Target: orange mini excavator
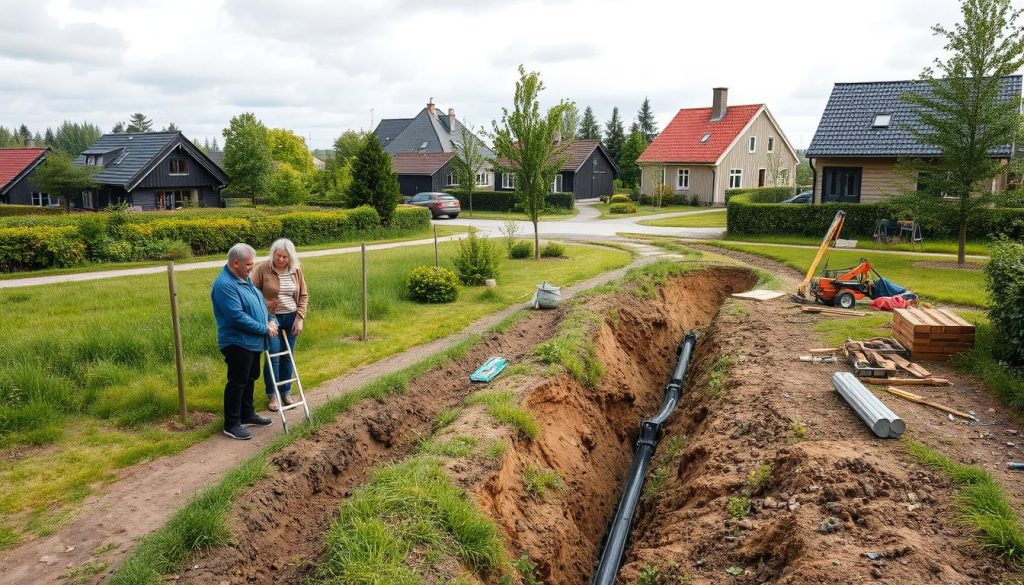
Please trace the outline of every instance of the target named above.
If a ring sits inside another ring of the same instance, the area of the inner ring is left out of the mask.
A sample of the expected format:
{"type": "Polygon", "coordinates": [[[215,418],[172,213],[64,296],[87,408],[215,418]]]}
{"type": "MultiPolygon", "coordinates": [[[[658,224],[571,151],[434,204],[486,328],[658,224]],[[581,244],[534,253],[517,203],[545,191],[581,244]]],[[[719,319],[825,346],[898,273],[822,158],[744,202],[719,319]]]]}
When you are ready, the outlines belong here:
{"type": "Polygon", "coordinates": [[[817,302],[846,309],[854,308],[857,301],[867,297],[873,299],[885,296],[904,296],[916,300],[916,296],[881,276],[866,259],[861,259],[860,264],[851,268],[829,269],[827,259],[824,268],[819,276],[815,276],[815,272],[826,252],[839,239],[845,220],[845,211],[838,211],[827,233],[796,294],[791,297],[795,302],[808,303],[808,291],[817,302]],[[871,273],[877,280],[870,280],[871,273]]]}

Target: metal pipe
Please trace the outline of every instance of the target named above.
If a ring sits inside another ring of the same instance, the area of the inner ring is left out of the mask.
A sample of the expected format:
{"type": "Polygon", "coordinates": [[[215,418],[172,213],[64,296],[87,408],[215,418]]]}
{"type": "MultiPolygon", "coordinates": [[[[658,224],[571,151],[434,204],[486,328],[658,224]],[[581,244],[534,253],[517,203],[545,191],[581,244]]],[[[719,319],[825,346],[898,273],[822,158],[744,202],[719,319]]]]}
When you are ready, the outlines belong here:
{"type": "Polygon", "coordinates": [[[696,332],[692,331],[686,334],[677,351],[677,362],[671,378],[666,386],[662,406],[658,413],[642,422],[635,454],[622,495],[606,537],[603,551],[592,580],[592,585],[613,585],[623,558],[633,519],[649,466],[662,432],[663,425],[674,410],[680,398],[683,384],[696,341],[696,332]]]}
{"type": "Polygon", "coordinates": [[[906,428],[905,422],[874,395],[852,374],[848,372],[835,372],[832,378],[833,384],[837,391],[846,401],[856,413],[879,438],[897,438],[905,432],[906,428]]]}

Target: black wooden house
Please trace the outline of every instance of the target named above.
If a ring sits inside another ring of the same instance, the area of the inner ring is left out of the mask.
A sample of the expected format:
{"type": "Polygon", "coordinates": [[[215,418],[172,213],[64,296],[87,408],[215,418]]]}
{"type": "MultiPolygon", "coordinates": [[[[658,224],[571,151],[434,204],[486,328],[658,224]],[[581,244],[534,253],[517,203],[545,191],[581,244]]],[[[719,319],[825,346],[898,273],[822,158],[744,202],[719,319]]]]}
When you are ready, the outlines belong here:
{"type": "MultiPolygon", "coordinates": [[[[572,192],[576,200],[606,197],[614,194],[614,181],[618,176],[618,168],[600,140],[588,139],[573,140],[566,153],[569,158],[555,177],[552,186],[552,192],[572,192]]],[[[515,177],[513,173],[495,173],[495,189],[501,191],[510,191],[515,189],[515,177]]]]}

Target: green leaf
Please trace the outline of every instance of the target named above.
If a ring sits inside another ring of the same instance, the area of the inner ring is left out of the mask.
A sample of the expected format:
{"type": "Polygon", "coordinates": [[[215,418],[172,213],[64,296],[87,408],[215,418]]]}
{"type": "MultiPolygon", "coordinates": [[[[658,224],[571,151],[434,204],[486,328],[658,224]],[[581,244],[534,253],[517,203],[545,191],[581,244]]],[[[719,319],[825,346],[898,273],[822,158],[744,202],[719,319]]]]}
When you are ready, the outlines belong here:
{"type": "Polygon", "coordinates": [[[745,572],[743,568],[733,566],[724,570],[729,574],[735,576],[741,575],[745,572]]]}

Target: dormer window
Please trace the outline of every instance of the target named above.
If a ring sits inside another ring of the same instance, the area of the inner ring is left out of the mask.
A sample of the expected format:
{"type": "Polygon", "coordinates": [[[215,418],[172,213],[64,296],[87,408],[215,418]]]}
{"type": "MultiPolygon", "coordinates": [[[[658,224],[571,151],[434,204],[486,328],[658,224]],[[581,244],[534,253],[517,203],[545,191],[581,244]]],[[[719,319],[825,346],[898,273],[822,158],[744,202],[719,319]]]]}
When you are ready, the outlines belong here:
{"type": "Polygon", "coordinates": [[[890,126],[892,114],[879,114],[874,117],[872,125],[873,128],[886,128],[890,126]]]}
{"type": "Polygon", "coordinates": [[[86,159],[85,164],[89,166],[102,166],[102,155],[86,155],[86,159]]]}
{"type": "Polygon", "coordinates": [[[172,158],[170,161],[170,175],[188,175],[188,159],[172,158]]]}
{"type": "Polygon", "coordinates": [[[700,140],[700,143],[703,144],[708,142],[711,136],[711,134],[709,133],[705,133],[700,140]]]}

